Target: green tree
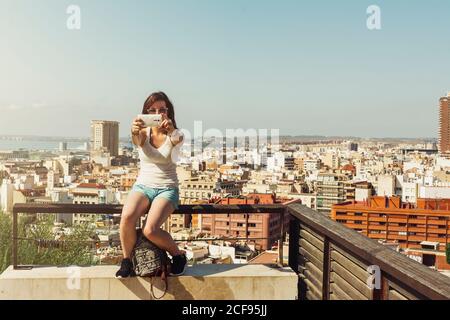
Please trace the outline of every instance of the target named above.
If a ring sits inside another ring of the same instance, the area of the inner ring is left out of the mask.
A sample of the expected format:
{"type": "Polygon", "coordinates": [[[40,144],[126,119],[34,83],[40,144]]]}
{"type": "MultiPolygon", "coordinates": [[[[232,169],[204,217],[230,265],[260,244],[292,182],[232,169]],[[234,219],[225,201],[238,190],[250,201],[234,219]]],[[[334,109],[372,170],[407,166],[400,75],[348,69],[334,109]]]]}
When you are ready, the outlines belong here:
{"type": "Polygon", "coordinates": [[[4,271],[10,264],[11,256],[11,252],[12,246],[11,248],[12,226],[12,222],[9,216],[1,212],[0,213],[0,273],[4,271]]]}
{"type": "MultiPolygon", "coordinates": [[[[94,228],[89,224],[83,224],[74,226],[70,234],[65,234],[64,238],[60,241],[55,241],[53,230],[53,217],[47,216],[41,219],[36,219],[35,216],[20,216],[18,226],[18,232],[19,238],[26,238],[32,240],[18,240],[18,260],[20,264],[37,265],[91,265],[95,264],[94,255],[95,246],[92,240],[95,234],[94,228]]],[[[8,266],[12,264],[11,258],[12,248],[12,219],[10,215],[0,214],[0,273],[4,271],[8,266]]]]}

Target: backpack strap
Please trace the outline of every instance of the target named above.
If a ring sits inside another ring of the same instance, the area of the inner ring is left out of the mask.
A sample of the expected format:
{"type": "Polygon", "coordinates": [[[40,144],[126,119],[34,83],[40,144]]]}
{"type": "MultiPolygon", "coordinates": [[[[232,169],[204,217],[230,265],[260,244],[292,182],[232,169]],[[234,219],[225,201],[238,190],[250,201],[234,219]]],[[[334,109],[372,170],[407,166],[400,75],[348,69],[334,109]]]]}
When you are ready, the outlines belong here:
{"type": "Polygon", "coordinates": [[[162,265],[160,270],[155,274],[155,276],[150,278],[150,282],[151,286],[150,287],[150,291],[153,297],[153,298],[158,300],[162,298],[166,293],[168,289],[168,265],[167,256],[164,254],[161,260],[162,261],[162,265]],[[157,277],[159,275],[161,275],[161,279],[164,280],[165,284],[164,292],[163,293],[160,297],[156,297],[154,293],[153,284],[153,279],[157,277]]]}
{"type": "Polygon", "coordinates": [[[156,276],[150,278],[150,291],[152,295],[153,298],[157,300],[161,299],[166,294],[168,287],[168,280],[166,274],[165,276],[165,272],[162,272],[161,277],[161,279],[164,279],[165,285],[164,291],[162,295],[160,297],[156,297],[155,293],[154,292],[153,279],[157,277],[156,276]]]}

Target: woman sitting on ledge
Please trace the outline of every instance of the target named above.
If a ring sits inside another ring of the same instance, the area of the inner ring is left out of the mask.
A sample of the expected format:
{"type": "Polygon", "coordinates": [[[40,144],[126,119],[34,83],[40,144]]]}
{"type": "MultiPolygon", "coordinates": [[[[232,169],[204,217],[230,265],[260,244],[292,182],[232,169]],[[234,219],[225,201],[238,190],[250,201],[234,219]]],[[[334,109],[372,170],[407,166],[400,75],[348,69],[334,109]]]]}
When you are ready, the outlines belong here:
{"type": "Polygon", "coordinates": [[[174,107],[165,93],[157,92],[150,95],[144,103],[142,114],[162,114],[162,121],[158,127],[145,127],[144,121],[136,117],[132,124],[132,141],[138,148],[140,163],[140,170],[137,180],[130,193],[123,208],[120,225],[120,236],[124,259],[122,261],[120,269],[116,272],[116,277],[126,277],[135,276],[131,260],[131,254],[137,239],[136,226],[138,219],[148,212],[148,216],[143,231],[144,236],[162,249],[168,251],[172,257],[171,270],[171,275],[180,275],[184,273],[187,261],[184,251],[180,250],[169,233],[160,228],[174,210],[178,208],[179,197],[178,180],[176,170],[176,155],[184,141],[182,132],[177,129],[174,114],[174,107]]]}

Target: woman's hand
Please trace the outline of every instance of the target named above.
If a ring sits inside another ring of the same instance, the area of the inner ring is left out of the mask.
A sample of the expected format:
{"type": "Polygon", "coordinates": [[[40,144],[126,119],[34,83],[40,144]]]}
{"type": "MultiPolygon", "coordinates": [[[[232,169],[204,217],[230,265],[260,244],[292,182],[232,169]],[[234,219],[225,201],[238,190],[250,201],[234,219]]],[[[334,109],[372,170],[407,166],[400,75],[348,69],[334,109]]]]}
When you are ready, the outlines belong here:
{"type": "Polygon", "coordinates": [[[172,120],[168,118],[168,117],[166,114],[162,113],[162,120],[163,120],[159,126],[159,128],[160,128],[167,131],[167,135],[168,133],[170,135],[175,129],[172,120]]]}
{"type": "Polygon", "coordinates": [[[131,131],[133,136],[135,136],[139,135],[140,131],[145,128],[145,124],[143,120],[138,118],[135,118],[133,121],[131,131]]]}

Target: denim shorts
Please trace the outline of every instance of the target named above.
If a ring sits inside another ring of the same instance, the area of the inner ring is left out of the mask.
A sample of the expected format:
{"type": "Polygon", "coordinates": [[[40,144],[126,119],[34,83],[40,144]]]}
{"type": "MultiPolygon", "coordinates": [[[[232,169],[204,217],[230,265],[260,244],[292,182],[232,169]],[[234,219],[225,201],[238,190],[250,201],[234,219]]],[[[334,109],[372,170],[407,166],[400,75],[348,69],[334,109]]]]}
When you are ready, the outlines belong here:
{"type": "Polygon", "coordinates": [[[175,209],[178,209],[179,197],[179,189],[175,187],[160,188],[156,188],[148,187],[144,185],[140,184],[134,184],[131,191],[142,192],[149,200],[151,202],[158,198],[164,198],[169,200],[173,205],[175,209]]]}

